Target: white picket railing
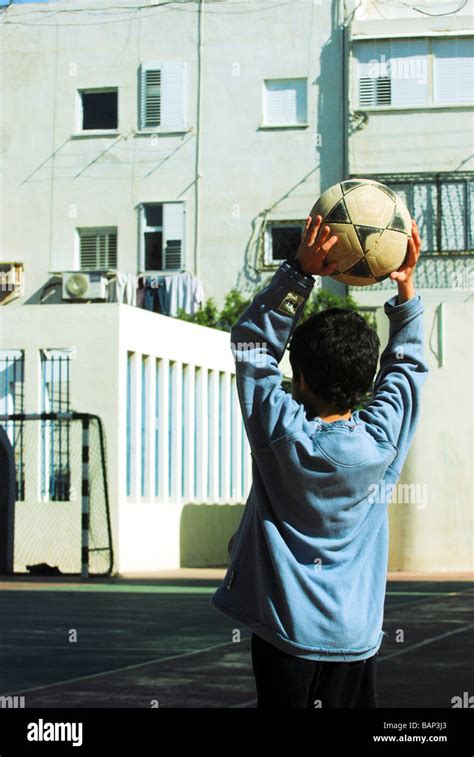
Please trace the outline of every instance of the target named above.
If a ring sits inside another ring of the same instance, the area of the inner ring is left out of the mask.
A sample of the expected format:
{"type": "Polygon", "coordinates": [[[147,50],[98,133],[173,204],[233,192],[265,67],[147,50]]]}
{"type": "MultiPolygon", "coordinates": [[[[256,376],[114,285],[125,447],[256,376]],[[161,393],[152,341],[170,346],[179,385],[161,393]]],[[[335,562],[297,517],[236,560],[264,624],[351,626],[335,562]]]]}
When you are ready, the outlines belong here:
{"type": "Polygon", "coordinates": [[[250,489],[251,467],[250,450],[241,415],[236,386],[235,374],[228,371],[128,351],[127,356],[126,469],[126,496],[132,499],[143,498],[147,500],[193,502],[244,502],[250,489]]]}

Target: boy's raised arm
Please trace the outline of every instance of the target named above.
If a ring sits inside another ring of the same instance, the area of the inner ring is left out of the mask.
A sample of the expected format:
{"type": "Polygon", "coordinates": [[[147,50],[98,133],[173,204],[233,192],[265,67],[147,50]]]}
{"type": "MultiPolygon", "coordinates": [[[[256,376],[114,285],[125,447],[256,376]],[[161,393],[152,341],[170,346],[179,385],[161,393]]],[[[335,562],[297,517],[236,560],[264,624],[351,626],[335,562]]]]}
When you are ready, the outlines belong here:
{"type": "Polygon", "coordinates": [[[415,292],[413,274],[420,251],[421,242],[416,224],[413,220],[413,238],[408,241],[408,252],[406,262],[398,271],[391,274],[391,278],[398,283],[398,296],[394,296],[385,303],[384,309],[390,320],[389,341],[380,358],[380,368],[375,381],[373,398],[366,408],[359,412],[359,417],[371,427],[374,436],[393,445],[397,450],[397,454],[390,467],[395,477],[399,476],[417,425],[420,408],[420,389],[427,376],[428,369],[423,356],[423,307],[420,296],[415,292]]]}
{"type": "Polygon", "coordinates": [[[324,263],[324,258],[337,238],[329,236],[329,226],[320,231],[321,216],[314,220],[308,217],[304,235],[296,255],[302,274],[286,260],[278,269],[269,283],[255,298],[231,329],[231,343],[236,365],[236,382],[242,414],[249,442],[253,449],[265,448],[270,442],[303,425],[306,421],[304,407],[282,388],[282,373],[278,366],[282,358],[290,337],[300,318],[304,305],[314,286],[313,274],[327,275],[334,269],[324,263]]]}
{"type": "Polygon", "coordinates": [[[301,407],[281,385],[283,376],[279,365],[290,337],[301,315],[305,303],[314,286],[314,279],[300,274],[285,261],[278,269],[267,286],[261,290],[231,329],[231,345],[235,360],[236,383],[243,420],[251,447],[257,449],[265,447],[273,440],[285,434],[301,407]]]}

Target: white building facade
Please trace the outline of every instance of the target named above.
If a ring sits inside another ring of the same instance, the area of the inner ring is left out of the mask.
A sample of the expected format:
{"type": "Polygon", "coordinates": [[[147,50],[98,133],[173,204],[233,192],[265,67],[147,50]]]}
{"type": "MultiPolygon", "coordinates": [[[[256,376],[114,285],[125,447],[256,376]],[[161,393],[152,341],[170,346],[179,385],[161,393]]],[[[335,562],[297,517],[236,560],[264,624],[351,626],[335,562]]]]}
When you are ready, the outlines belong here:
{"type": "MultiPolygon", "coordinates": [[[[2,15],[2,210],[0,262],[5,283],[0,311],[0,399],[3,412],[79,411],[97,413],[105,423],[115,572],[132,573],[189,565],[222,565],[225,561],[225,528],[216,525],[213,505],[244,504],[251,482],[250,453],[240,417],[228,334],[167,317],[152,280],[170,283],[179,302],[192,309],[198,306],[198,291],[222,304],[232,286],[249,294],[299,242],[303,221],[321,191],[348,176],[385,176],[406,198],[433,253],[423,292],[438,346],[430,358],[435,369],[425,394],[424,414],[407,481],[428,482],[431,465],[419,450],[428,433],[441,479],[431,490],[431,521],[418,554],[401,535],[427,513],[415,503],[393,510],[392,568],[465,570],[471,561],[469,481],[462,455],[473,441],[467,428],[457,444],[455,473],[448,467],[442,442],[435,444],[440,394],[446,396],[454,376],[462,376],[463,397],[470,393],[472,351],[458,337],[459,323],[469,324],[469,254],[472,250],[472,224],[454,232],[443,223],[441,235],[434,233],[440,218],[466,218],[472,197],[472,104],[467,101],[466,57],[472,56],[467,8],[437,21],[380,4],[362,3],[353,14],[353,4],[307,0],[281,4],[265,0],[153,3],[62,0],[53,3],[12,5],[2,15]],[[428,80],[419,90],[366,67],[383,56],[418,61],[428,80]],[[455,554],[433,552],[456,476],[458,514],[450,532],[464,545],[455,554]],[[182,551],[184,507],[204,503],[205,532],[200,549],[182,551]],[[448,102],[453,76],[456,101],[448,102]],[[188,291],[175,286],[180,276],[188,291]]],[[[25,530],[46,522],[38,508],[51,505],[51,491],[39,483],[25,490],[18,502],[25,530]]],[[[351,292],[364,306],[376,307],[381,334],[385,323],[380,307],[388,295],[383,285],[351,292]]],[[[56,552],[46,539],[44,550],[29,555],[30,562],[54,561],[56,552]]],[[[42,450],[47,455],[56,481],[64,453],[42,450]]],[[[29,537],[20,527],[15,537],[20,545],[29,537]]],[[[345,291],[337,282],[324,281],[332,291],[345,291]]],[[[78,518],[77,503],[71,503],[71,519],[78,518]]]]}
{"type": "MultiPolygon", "coordinates": [[[[423,245],[416,273],[416,285],[425,305],[425,351],[431,373],[424,387],[420,424],[390,508],[390,566],[392,570],[473,570],[474,490],[471,464],[473,453],[473,387],[474,219],[474,33],[472,3],[430,2],[418,3],[361,2],[351,24],[348,148],[348,176],[375,178],[389,185],[402,196],[419,227],[423,245]]],[[[381,305],[394,291],[394,285],[385,281],[366,289],[349,287],[351,294],[362,305],[381,305]]],[[[377,310],[379,332],[386,335],[386,317],[377,310]]]]}

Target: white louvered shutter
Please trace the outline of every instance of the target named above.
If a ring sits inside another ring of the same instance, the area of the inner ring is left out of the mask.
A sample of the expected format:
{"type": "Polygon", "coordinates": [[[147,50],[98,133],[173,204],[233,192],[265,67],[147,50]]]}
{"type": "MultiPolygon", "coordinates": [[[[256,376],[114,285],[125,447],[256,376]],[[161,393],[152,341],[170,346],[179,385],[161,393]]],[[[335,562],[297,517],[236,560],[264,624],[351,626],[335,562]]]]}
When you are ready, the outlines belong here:
{"type": "Polygon", "coordinates": [[[92,270],[113,268],[117,267],[117,232],[93,232],[82,232],[80,235],[80,266],[82,270],[92,270]]]}
{"type": "Polygon", "coordinates": [[[395,106],[414,106],[428,104],[428,72],[427,41],[423,39],[386,40],[374,40],[357,44],[354,49],[357,68],[358,94],[358,107],[366,107],[390,105],[395,106]]]}
{"type": "Polygon", "coordinates": [[[139,129],[158,127],[161,123],[162,97],[162,71],[160,66],[153,67],[141,66],[140,73],[139,110],[139,129]]]}
{"type": "Polygon", "coordinates": [[[391,105],[396,106],[420,106],[429,104],[428,71],[428,44],[427,39],[394,39],[390,41],[390,67],[391,89],[391,105]]]}
{"type": "Polygon", "coordinates": [[[265,80],[264,99],[264,123],[270,125],[275,124],[294,124],[307,122],[307,79],[274,79],[276,80],[265,80]]]}
{"type": "Polygon", "coordinates": [[[172,61],[151,65],[142,65],[140,71],[139,118],[140,129],[154,128],[160,126],[171,129],[184,129],[186,125],[186,63],[179,61],[172,61]]]}
{"type": "Polygon", "coordinates": [[[185,111],[186,99],[186,63],[179,61],[176,62],[166,62],[162,64],[162,126],[169,128],[184,129],[186,125],[186,115],[185,111]]]}
{"type": "Polygon", "coordinates": [[[439,39],[433,40],[434,71],[434,103],[439,105],[448,104],[474,104],[474,38],[454,38],[452,39],[439,39]]]}
{"type": "Polygon", "coordinates": [[[183,203],[163,203],[163,268],[166,270],[180,270],[183,266],[183,251],[184,229],[184,207],[183,203]]]}
{"type": "Polygon", "coordinates": [[[358,90],[358,107],[370,107],[378,105],[391,105],[391,96],[390,81],[381,65],[382,60],[389,61],[389,46],[386,40],[372,40],[367,42],[356,44],[354,48],[354,56],[356,63],[358,90]]]}

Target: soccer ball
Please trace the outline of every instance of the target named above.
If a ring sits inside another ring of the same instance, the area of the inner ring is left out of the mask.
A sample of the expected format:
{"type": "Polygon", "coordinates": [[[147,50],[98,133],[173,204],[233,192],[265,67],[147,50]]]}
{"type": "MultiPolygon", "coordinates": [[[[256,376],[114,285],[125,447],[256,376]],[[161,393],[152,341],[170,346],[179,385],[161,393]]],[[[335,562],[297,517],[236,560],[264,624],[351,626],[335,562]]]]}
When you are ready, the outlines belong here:
{"type": "Polygon", "coordinates": [[[353,286],[365,286],[377,283],[389,277],[390,273],[398,269],[404,261],[407,253],[407,241],[412,235],[410,214],[401,198],[391,189],[382,183],[375,180],[361,178],[343,181],[331,187],[321,194],[309,214],[314,218],[317,214],[322,216],[322,223],[329,226],[332,233],[338,235],[338,240],[325,257],[327,262],[337,262],[338,266],[331,278],[353,286]]]}

